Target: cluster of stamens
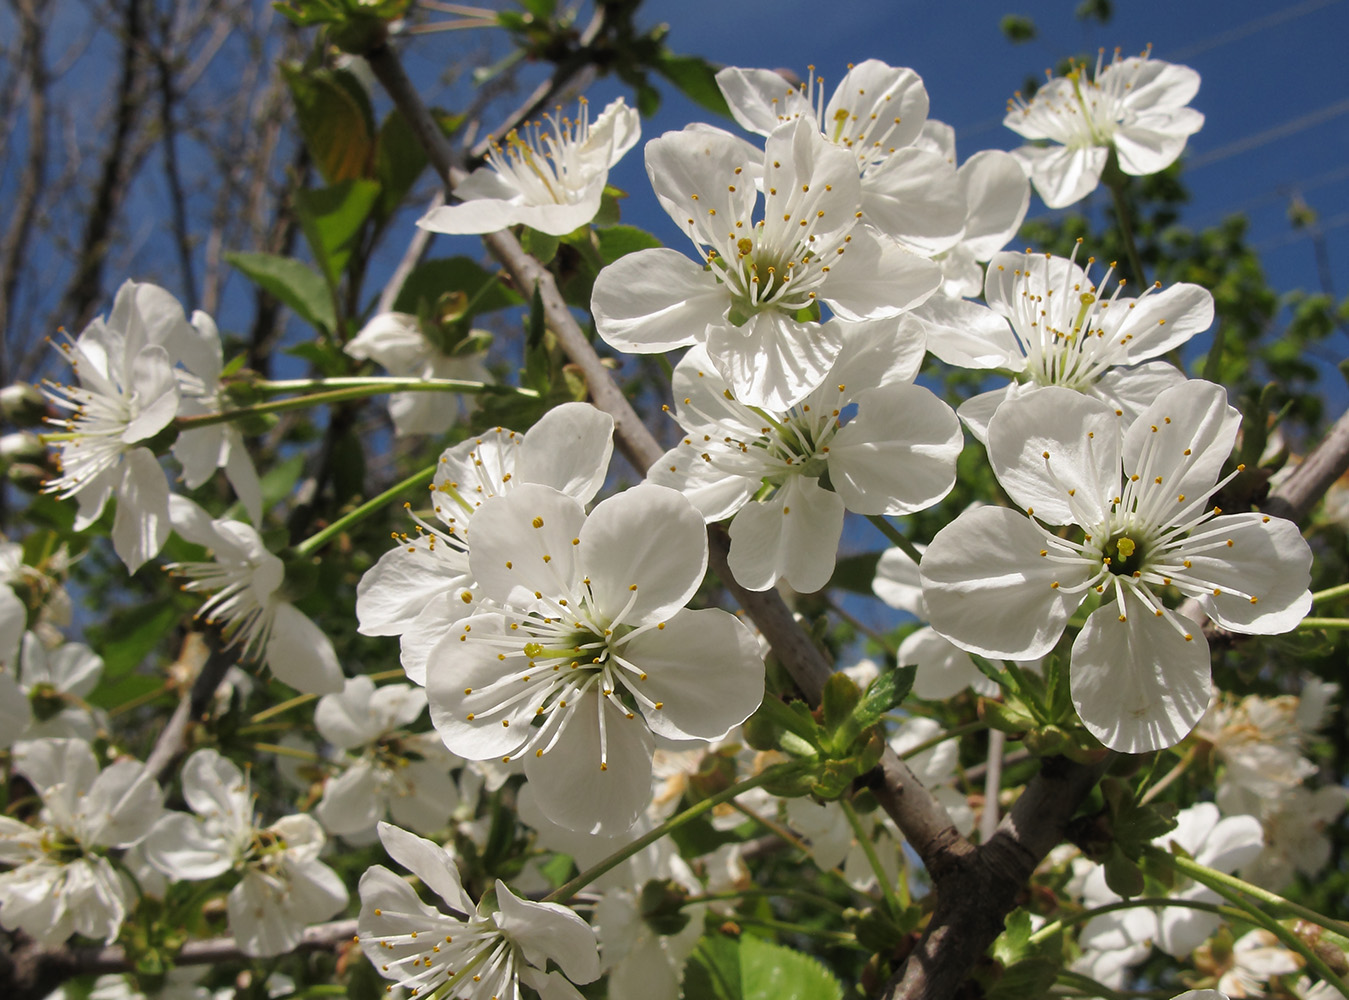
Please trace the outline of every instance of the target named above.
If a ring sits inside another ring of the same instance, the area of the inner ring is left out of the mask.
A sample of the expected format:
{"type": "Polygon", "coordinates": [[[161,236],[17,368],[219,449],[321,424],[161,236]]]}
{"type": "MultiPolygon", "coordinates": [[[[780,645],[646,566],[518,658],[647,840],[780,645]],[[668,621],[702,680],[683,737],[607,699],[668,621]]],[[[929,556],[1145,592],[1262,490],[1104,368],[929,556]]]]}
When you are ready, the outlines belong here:
{"type": "Polygon", "coordinates": [[[561,106],[556,107],[555,114],[545,114],[542,119],[523,125],[523,132],[513,129],[505,137],[504,144],[493,140],[488,153],[489,164],[500,174],[511,181],[535,203],[570,204],[591,180],[590,172],[575,154],[588,138],[590,127],[588,101],[581,97],[577,118],[563,116],[561,106]]]}
{"type": "MultiPolygon", "coordinates": [[[[1060,385],[1081,391],[1095,383],[1110,367],[1129,364],[1128,345],[1135,337],[1131,332],[1120,336],[1107,333],[1108,310],[1121,308],[1119,300],[1128,280],[1119,278],[1112,293],[1102,291],[1108,286],[1117,264],[1112,261],[1098,283],[1090,281],[1090,270],[1097,260],[1089,256],[1084,274],[1085,288],[1074,266],[1065,267],[1062,283],[1051,288],[1051,254],[1034,255],[1027,251],[1023,268],[1014,271],[1019,289],[1012,326],[1028,362],[1026,372],[1031,381],[1039,385],[1060,385]]],[[[1161,287],[1157,281],[1136,299],[1127,300],[1127,309],[1134,309],[1145,297],[1161,287]]],[[[1068,260],[1073,265],[1082,242],[1079,238],[1068,260]]]]}
{"type": "Polygon", "coordinates": [[[1008,102],[1007,113],[1019,112],[1023,120],[1034,116],[1045,131],[1059,133],[1052,136],[1066,145],[1108,145],[1117,125],[1125,119],[1124,98],[1134,87],[1138,74],[1150,56],[1150,44],[1135,61],[1121,58],[1121,50],[1116,47],[1111,62],[1105,63],[1105,48],[1099,50],[1094,72],[1088,76],[1086,63],[1074,64],[1065,77],[1056,79],[1051,70],[1045,70],[1048,84],[1027,101],[1018,90],[1008,102]]]}
{"type": "MultiPolygon", "coordinates": [[[[1042,453],[1048,477],[1058,484],[1074,518],[1086,533],[1081,541],[1067,540],[1043,528],[1027,510],[1043,539],[1039,557],[1078,571],[1084,562],[1097,569],[1086,581],[1071,586],[1052,581],[1051,588],[1066,594],[1092,591],[1101,596],[1112,590],[1121,623],[1127,620],[1124,597],[1127,590],[1155,616],[1168,622],[1189,642],[1195,637],[1176,614],[1164,606],[1157,591],[1173,587],[1187,598],[1227,595],[1257,603],[1258,597],[1205,577],[1192,563],[1195,556],[1234,548],[1236,543],[1225,524],[1204,525],[1222,513],[1220,507],[1208,507],[1208,497],[1245,469],[1241,465],[1197,498],[1173,492],[1165,476],[1147,474],[1154,461],[1160,460],[1163,436],[1154,424],[1136,464],[1139,471],[1125,476],[1119,493],[1111,498],[1108,518],[1102,522],[1076,498],[1076,489],[1066,487],[1054,472],[1048,451],[1042,453]]],[[[1181,480],[1194,457],[1188,446],[1175,477],[1181,480]]],[[[1088,432],[1087,447],[1090,453],[1095,432],[1088,432]]]]}
{"type": "MultiPolygon", "coordinates": [[[[627,642],[652,629],[664,630],[664,621],[634,626],[622,624],[638,599],[637,584],[630,585],[627,605],[609,621],[595,610],[588,577],[583,579],[579,594],[558,578],[557,593],[569,596],[548,596],[536,590],[534,610],[511,621],[503,634],[474,633],[471,622],[462,625],[458,641],[478,643],[494,648],[503,673],[485,689],[464,688],[465,697],[490,695],[486,706],[465,714],[468,722],[500,718],[500,726],[510,728],[510,716],[523,704],[533,704],[535,724],[516,750],[502,757],[503,763],[519,759],[531,752],[540,758],[554,747],[572,716],[587,703],[597,712],[600,746],[600,770],[608,770],[608,706],[618,710],[624,720],[635,720],[639,712],[660,712],[664,703],[649,697],[641,687],[648,674],[624,655],[627,642]],[[597,696],[593,704],[585,701],[587,695],[597,696]]],[[[543,556],[544,564],[552,564],[551,556],[543,556]]]]}

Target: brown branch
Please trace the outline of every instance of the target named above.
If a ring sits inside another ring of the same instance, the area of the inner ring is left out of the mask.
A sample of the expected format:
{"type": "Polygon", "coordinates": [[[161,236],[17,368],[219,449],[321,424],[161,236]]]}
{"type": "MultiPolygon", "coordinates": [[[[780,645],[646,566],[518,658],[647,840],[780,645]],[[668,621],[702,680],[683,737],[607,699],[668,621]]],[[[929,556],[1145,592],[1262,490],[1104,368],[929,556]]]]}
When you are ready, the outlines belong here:
{"type": "Polygon", "coordinates": [[[172,33],[171,29],[172,13],[166,10],[159,17],[160,41],[152,49],[152,58],[155,65],[159,98],[159,119],[164,162],[164,172],[168,187],[174,245],[176,250],[185,307],[190,314],[197,308],[197,289],[194,270],[186,200],[182,182],[177,150],[177,129],[174,112],[177,96],[171,60],[172,33]]]}
{"type": "Polygon", "coordinates": [[[1334,424],[1323,439],[1273,492],[1261,508],[1266,513],[1302,523],[1334,482],[1349,469],[1349,412],[1345,412],[1334,424]]]}
{"type": "MultiPolygon", "coordinates": [[[[64,981],[76,975],[125,973],[133,970],[133,963],[120,946],[101,948],[42,948],[24,935],[13,934],[18,946],[11,951],[0,949],[0,994],[8,1000],[41,1000],[64,981]]],[[[174,966],[209,965],[231,961],[249,961],[250,957],[241,950],[231,937],[187,942],[174,959],[174,966]]],[[[334,950],[352,941],[357,933],[357,919],[344,919],[308,927],[302,933],[300,944],[289,954],[334,950]]]]}
{"type": "Polygon", "coordinates": [[[32,0],[18,0],[15,5],[21,21],[20,51],[24,59],[23,69],[28,79],[28,155],[13,202],[15,209],[0,252],[0,386],[9,384],[14,375],[10,365],[19,351],[10,341],[15,315],[14,304],[20,275],[30,254],[29,239],[37,212],[47,164],[47,98],[48,76],[44,57],[45,27],[39,16],[39,5],[32,0]]]}
{"type": "Polygon", "coordinates": [[[116,95],[116,108],[112,136],[102,161],[100,177],[81,241],[74,275],[66,291],[61,312],[73,328],[82,328],[91,319],[102,293],[101,282],[110,244],[113,226],[125,197],[136,163],[131,155],[131,142],[143,105],[142,63],[148,44],[143,6],[145,0],[127,0],[122,43],[122,69],[116,95]]]}

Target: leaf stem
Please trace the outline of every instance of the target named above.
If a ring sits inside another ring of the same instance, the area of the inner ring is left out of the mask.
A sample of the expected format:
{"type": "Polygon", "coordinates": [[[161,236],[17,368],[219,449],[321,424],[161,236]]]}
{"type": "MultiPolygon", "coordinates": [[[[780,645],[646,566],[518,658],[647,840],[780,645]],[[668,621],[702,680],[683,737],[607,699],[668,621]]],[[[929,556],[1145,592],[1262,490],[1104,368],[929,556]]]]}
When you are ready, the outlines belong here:
{"type": "Polygon", "coordinates": [[[1125,245],[1131,271],[1130,277],[1137,282],[1140,288],[1145,287],[1146,281],[1140,255],[1136,245],[1122,187],[1123,175],[1118,169],[1107,170],[1103,177],[1111,194],[1115,210],[1116,221],[1125,245]]]}
{"type": "Polygon", "coordinates": [[[1349,618],[1332,618],[1306,617],[1298,625],[1298,629],[1312,629],[1316,628],[1338,630],[1349,629],[1349,618]]]}
{"type": "Polygon", "coordinates": [[[402,377],[359,378],[360,377],[254,382],[249,388],[266,393],[301,392],[311,389],[322,390],[288,399],[269,401],[213,413],[175,418],[173,426],[180,431],[196,429],[258,415],[296,410],[394,392],[453,392],[465,394],[514,394],[536,399],[539,393],[529,389],[463,380],[402,377]]]}

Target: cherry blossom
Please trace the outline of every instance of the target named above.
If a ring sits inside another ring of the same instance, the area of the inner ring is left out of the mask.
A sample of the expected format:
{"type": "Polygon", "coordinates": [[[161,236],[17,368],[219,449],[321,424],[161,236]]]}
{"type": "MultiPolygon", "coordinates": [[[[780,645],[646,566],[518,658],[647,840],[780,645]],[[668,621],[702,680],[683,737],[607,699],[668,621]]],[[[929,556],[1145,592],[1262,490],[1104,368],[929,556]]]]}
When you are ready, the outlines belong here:
{"type": "Polygon", "coordinates": [[[414,874],[443,901],[444,910],[426,904],[403,878],[381,865],[372,866],[360,879],[359,938],[362,950],[382,976],[399,984],[413,996],[439,996],[447,987],[457,999],[518,998],[520,981],[538,991],[543,1000],[578,1000],[580,994],[571,983],[587,983],[599,977],[598,947],[594,933],[579,916],[561,905],[520,899],[500,880],[495,881],[495,901],[485,896],[476,907],[464,890],[453,857],[435,844],[387,823],[379,823],[379,835],[389,856],[414,874]],[[561,971],[546,972],[550,959],[561,971]]]}
{"type": "Polygon", "coordinates": [[[268,957],[294,950],[306,925],[331,917],[346,905],[348,893],[337,873],[317,859],[326,839],[314,818],[304,814],[288,815],[263,828],[254,820],[254,801],[250,781],[233,763],[210,748],[192,753],[182,768],[183,795],[196,816],[180,812],[168,813],[154,827],[145,841],[145,855],[153,866],[175,879],[204,880],[234,871],[240,879],[229,893],[227,904],[231,933],[245,955],[268,957]]]}
{"type": "Polygon", "coordinates": [[[681,495],[658,485],[638,485],[598,505],[588,518],[577,500],[547,487],[524,483],[506,495],[485,501],[473,518],[472,572],[495,609],[466,618],[432,650],[427,665],[427,690],[433,722],[450,750],[468,759],[521,759],[542,810],[557,824],[578,830],[616,832],[629,829],[649,802],[654,738],[716,740],[745,719],[758,705],[763,695],[763,666],[754,637],[738,619],[721,609],[689,610],[683,607],[702,581],[708,559],[704,521],[681,495]]]}
{"type": "Polygon", "coordinates": [[[596,280],[591,304],[598,332],[613,348],[633,353],[661,352],[703,342],[717,370],[744,404],[778,411],[797,403],[823,382],[842,348],[842,326],[796,318],[821,302],[845,323],[894,317],[924,301],[940,284],[940,269],[859,222],[860,184],[852,155],[822,138],[812,121],[801,119],[781,126],[768,138],[763,157],[741,140],[718,130],[698,126],[666,134],[646,146],[647,171],[659,201],[697,248],[697,263],[668,248],[637,251],[604,268],[596,280]],[[759,170],[763,170],[763,218],[752,222],[759,170]]]}
{"type": "Polygon", "coordinates": [[[911,384],[922,357],[922,339],[892,319],[850,325],[840,333],[843,350],[824,384],[787,411],[769,411],[743,405],[715,369],[704,347],[693,347],[677,367],[674,376],[675,415],[687,434],[650,468],[649,481],[682,490],[710,523],[732,515],[729,563],[737,582],[753,590],[765,590],[781,578],[803,593],[821,589],[832,575],[845,509],[867,514],[905,514],[926,508],[944,497],[955,483],[955,461],[964,443],[959,424],[950,408],[927,389],[911,384]],[[845,409],[856,411],[846,424],[839,419],[845,409]]]}
{"type": "Polygon", "coordinates": [[[1042,86],[1028,102],[1018,96],[1009,102],[1004,124],[1027,139],[1051,141],[1059,146],[1023,146],[1017,151],[1045,205],[1059,209],[1075,203],[1095,189],[1113,151],[1123,172],[1140,177],[1162,171],[1179,157],[1189,137],[1203,127],[1204,115],[1187,106],[1199,89],[1200,77],[1193,69],[1150,58],[1150,49],[1137,57],[1122,58],[1117,49],[1111,62],[1105,64],[1103,48],[1091,77],[1084,64],[1042,86]]]}
{"type": "MultiPolygon", "coordinates": [[[[984,295],[991,311],[1007,321],[995,334],[983,324],[969,328],[958,343],[948,343],[940,357],[960,365],[953,352],[961,352],[965,367],[995,367],[1017,373],[1017,382],[970,398],[957,412],[976,438],[986,442],[988,424],[1003,401],[1052,385],[1074,389],[1111,405],[1126,424],[1131,422],[1164,390],[1185,380],[1184,374],[1167,361],[1156,360],[1211,326],[1214,314],[1213,296],[1199,285],[1181,283],[1162,290],[1159,282],[1136,297],[1125,296],[1123,279],[1110,291],[1113,264],[1098,280],[1091,277],[1092,257],[1085,269],[1076,263],[1077,245],[1068,259],[1046,254],[998,253],[989,263],[984,295]]],[[[929,347],[941,338],[929,334],[929,347]]]]}
{"type": "Polygon", "coordinates": [[[619,98],[609,104],[592,125],[587,101],[582,97],[576,119],[563,116],[560,108],[520,131],[512,130],[502,142],[492,142],[487,163],[453,188],[460,203],[435,209],[418,221],[420,227],[445,234],[491,233],[520,223],[549,235],[562,236],[591,221],[599,210],[609,171],[640,137],[640,117],[619,98]]]}
{"type": "Polygon", "coordinates": [[[921,78],[911,69],[890,66],[870,58],[850,67],[826,102],[824,80],[811,69],[807,81],[795,88],[776,71],[727,67],[717,72],[716,81],[739,125],[766,138],[783,124],[804,118],[829,141],[851,154],[860,177],[861,211],[865,221],[915,253],[929,257],[952,248],[963,235],[967,208],[952,162],[920,140],[930,102],[921,78]]]}
{"type": "Polygon", "coordinates": [[[58,344],[75,370],[79,386],[47,381],[45,391],[51,402],[70,416],[51,421],[65,431],[57,444],[60,475],[44,484],[44,490],[62,499],[74,497],[78,504],[74,530],[83,531],[98,520],[108,500],[116,496],[117,508],[112,533],[114,549],[132,573],[160,550],[169,534],[168,484],[153,452],[142,444],[165,428],[178,412],[180,395],[173,354],[186,334],[181,306],[162,288],[128,281],[119,289],[109,318],[96,317],[75,340],[58,344]]]}
{"type": "Polygon", "coordinates": [[[44,945],[57,945],[74,933],[112,943],[136,896],[130,882],[115,870],[107,856],[107,849],[128,847],[145,837],[162,812],[162,792],[140,762],[121,759],[102,771],[88,743],[77,739],[45,739],[18,743],[14,748],[15,771],[26,778],[43,802],[39,825],[34,828],[8,816],[0,816],[0,862],[16,867],[0,875],[0,924],[9,929],[20,929],[44,945]]]}
{"type": "Polygon", "coordinates": [[[1056,645],[1074,610],[1093,592],[1102,599],[1073,644],[1070,680],[1074,704],[1086,728],[1111,749],[1135,753],[1174,745],[1194,727],[1209,705],[1211,686],[1208,647],[1198,624],[1163,605],[1165,587],[1198,600],[1208,616],[1230,631],[1270,635],[1294,628],[1309,609],[1310,550],[1294,523],[1255,513],[1222,514],[1208,505],[1240,422],[1220,386],[1195,380],[1164,391],[1125,433],[1108,405],[1058,386],[1004,403],[990,429],[988,451],[998,481],[1027,515],[991,506],[964,512],[935,536],[921,563],[924,596],[934,628],[963,649],[991,657],[1028,658],[1046,654],[1056,645]],[[1064,538],[1043,525],[1076,525],[1082,533],[1064,538]]]}
{"type": "Polygon", "coordinates": [[[415,516],[416,535],[401,534],[388,552],[362,577],[357,589],[356,613],[362,635],[401,635],[401,663],[410,680],[424,685],[426,656],[459,620],[474,612],[481,595],[469,563],[469,527],[473,513],[489,498],[505,494],[523,482],[555,487],[584,504],[591,501],[603,483],[613,449],[613,418],[588,403],[568,403],[551,409],[524,435],[499,426],[443,451],[430,491],[434,521],[415,516]]]}
{"type": "Polygon", "coordinates": [[[213,593],[197,614],[209,623],[219,623],[228,645],[240,645],[242,659],[262,659],[278,679],[306,692],[322,694],[341,690],[343,674],[329,638],[286,598],[284,563],[268,551],[256,529],[245,523],[223,518],[214,520],[202,508],[184,497],[173,496],[170,506],[175,531],[182,537],[211,551],[211,561],[170,563],[166,570],[189,579],[183,590],[213,593]]]}

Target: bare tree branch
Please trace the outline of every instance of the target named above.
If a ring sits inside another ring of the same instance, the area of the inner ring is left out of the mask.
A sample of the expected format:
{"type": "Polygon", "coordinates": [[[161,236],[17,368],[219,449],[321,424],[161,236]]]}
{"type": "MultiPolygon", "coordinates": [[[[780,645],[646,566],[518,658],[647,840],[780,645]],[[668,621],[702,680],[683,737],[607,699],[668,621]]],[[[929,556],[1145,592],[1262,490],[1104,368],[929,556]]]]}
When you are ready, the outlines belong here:
{"type": "Polygon", "coordinates": [[[132,140],[144,103],[143,64],[148,45],[144,0],[126,0],[122,32],[122,68],[117,91],[113,132],[102,160],[101,175],[86,222],[74,275],[66,291],[61,312],[73,328],[81,328],[91,319],[102,293],[101,281],[114,224],[119,214],[134,168],[134,160],[130,153],[132,140]]]}

